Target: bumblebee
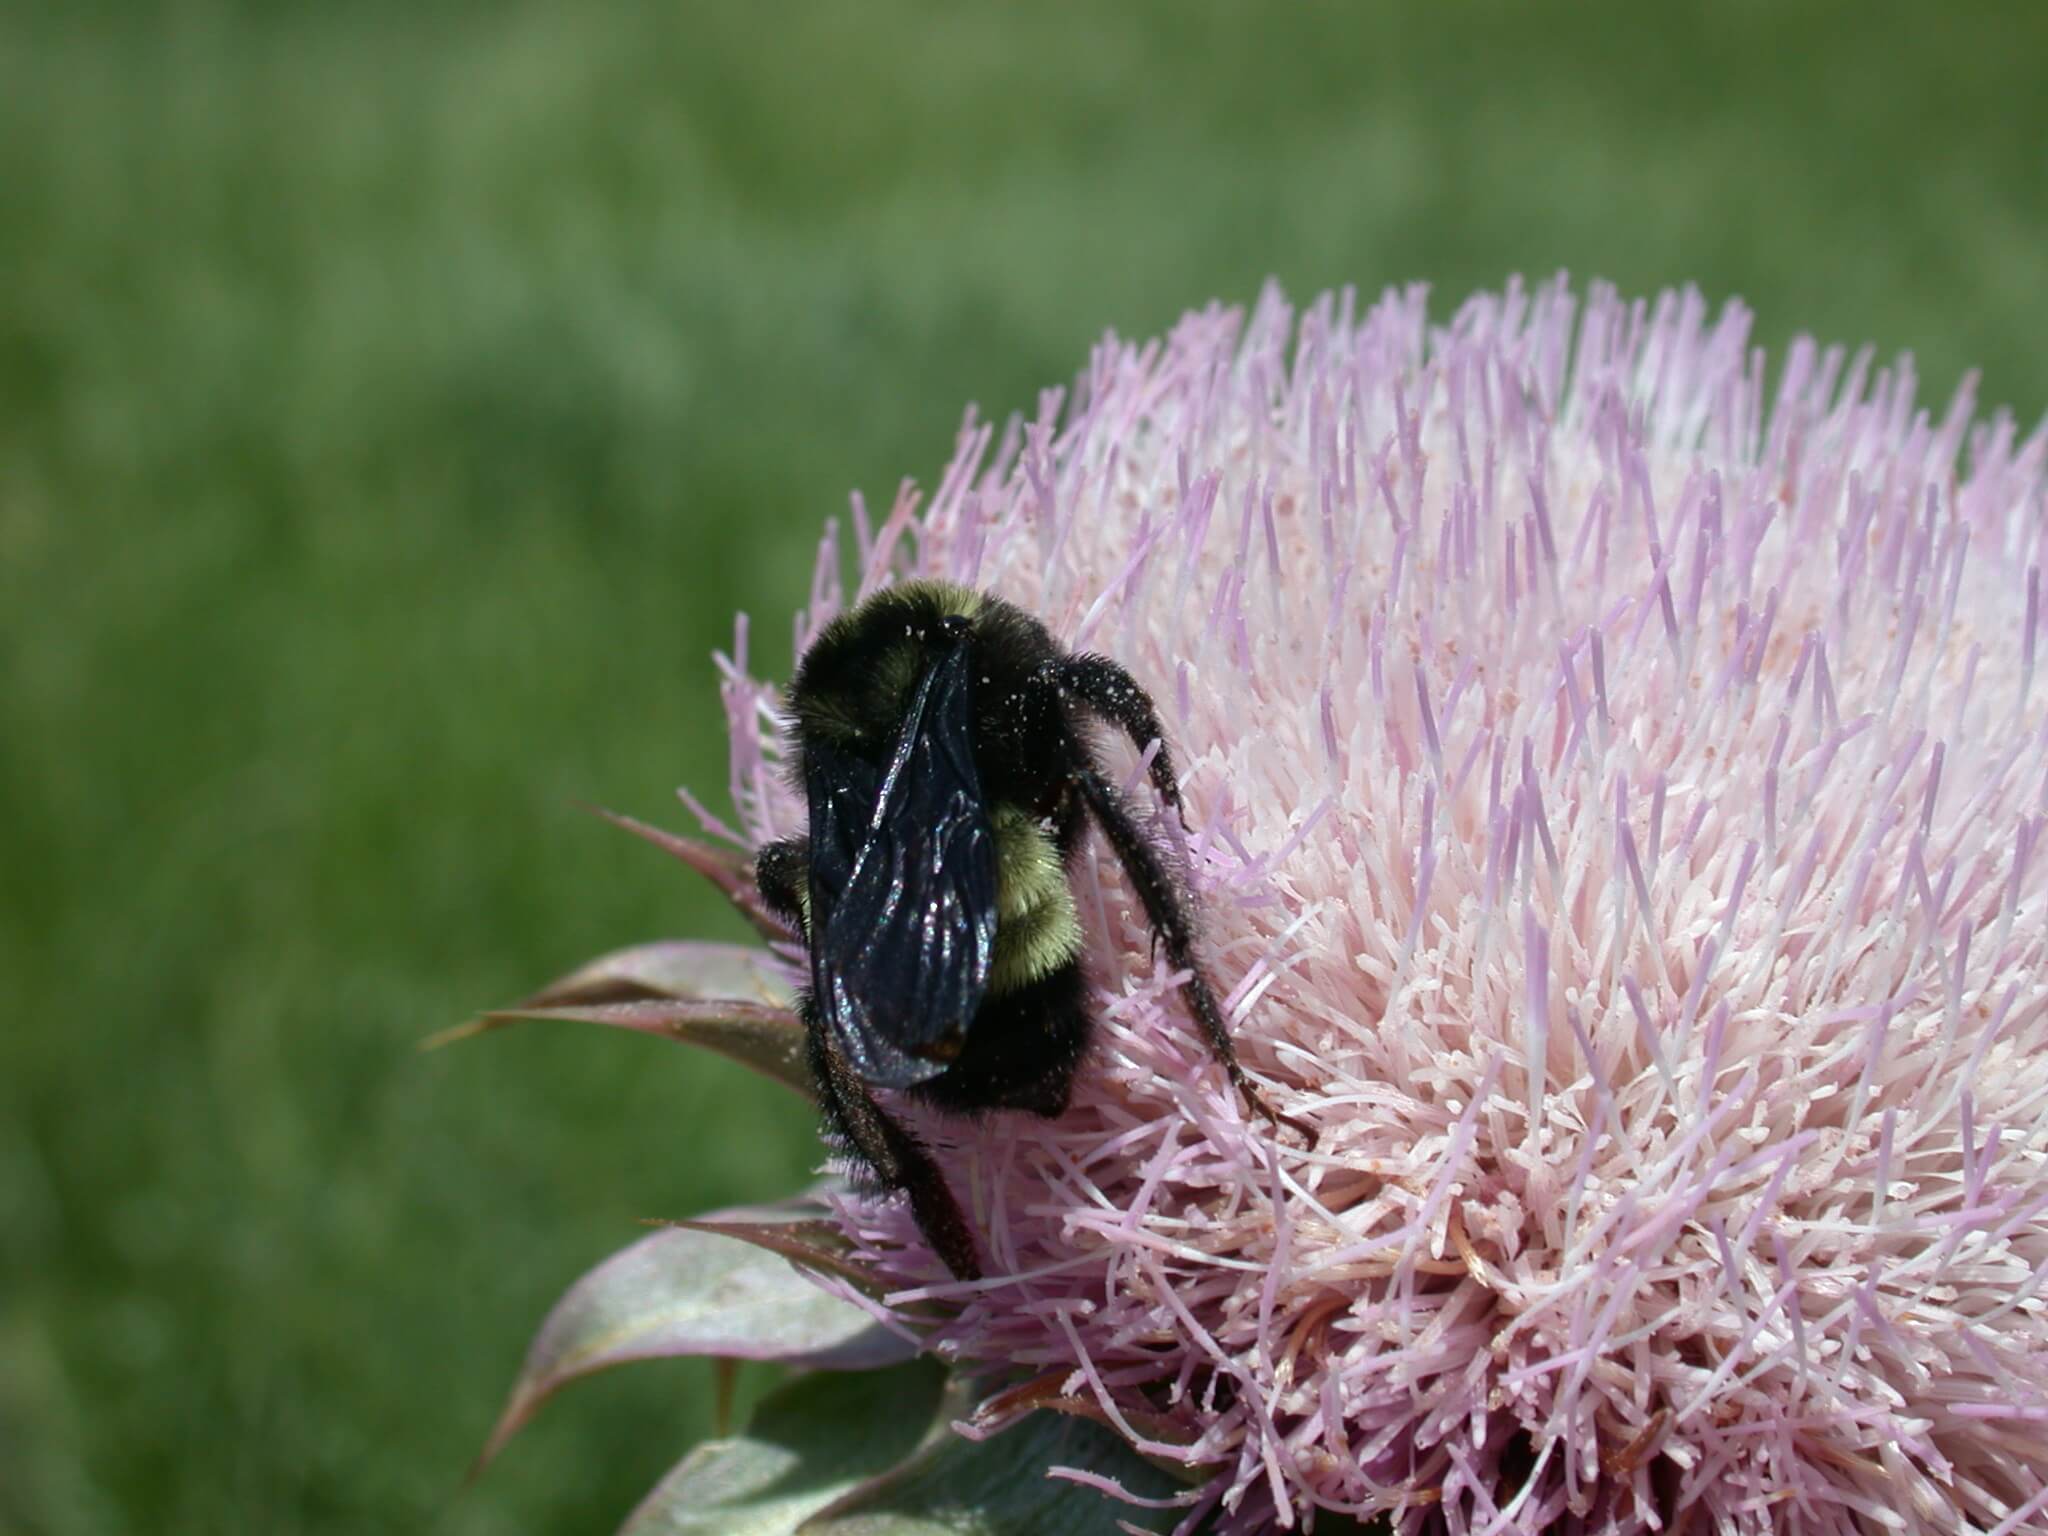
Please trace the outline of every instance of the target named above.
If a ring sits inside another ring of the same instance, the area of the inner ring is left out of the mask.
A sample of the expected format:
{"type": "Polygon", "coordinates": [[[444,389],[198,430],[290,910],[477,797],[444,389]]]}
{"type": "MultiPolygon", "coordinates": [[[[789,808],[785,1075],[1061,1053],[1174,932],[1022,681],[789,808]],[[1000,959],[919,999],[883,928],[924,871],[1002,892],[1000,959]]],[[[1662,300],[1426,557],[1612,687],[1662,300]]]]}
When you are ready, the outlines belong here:
{"type": "Polygon", "coordinates": [[[1153,701],[1122,667],[1102,656],[1068,653],[1036,618],[992,595],[936,581],[914,581],[879,592],[828,625],[802,657],[785,700],[795,783],[808,804],[808,835],[765,845],[755,867],[763,901],[803,934],[811,971],[801,1010],[826,1134],[882,1188],[905,1192],[923,1236],[956,1277],[981,1274],[971,1231],[930,1152],[877,1103],[875,1089],[898,1090],[938,1110],[961,1114],[1017,1109],[1050,1118],[1063,1113],[1093,1030],[1080,961],[1084,941],[1068,876],[1092,823],[1118,859],[1170,964],[1186,976],[1181,991],[1199,1032],[1251,1110],[1275,1120],[1236,1059],[1215,994],[1195,958],[1191,905],[1158,849],[1101,767],[1091,736],[1099,724],[1120,729],[1140,751],[1159,741],[1148,768],[1152,789],[1176,817],[1182,811],[1175,771],[1153,701]]]}

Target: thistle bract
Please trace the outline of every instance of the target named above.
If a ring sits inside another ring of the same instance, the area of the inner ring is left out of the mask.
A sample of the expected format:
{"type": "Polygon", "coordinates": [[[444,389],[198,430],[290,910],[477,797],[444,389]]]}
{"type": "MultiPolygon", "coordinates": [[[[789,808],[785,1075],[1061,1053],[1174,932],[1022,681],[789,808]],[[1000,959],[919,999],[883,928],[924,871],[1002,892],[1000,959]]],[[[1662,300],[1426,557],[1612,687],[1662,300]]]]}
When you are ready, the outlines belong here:
{"type": "MultiPolygon", "coordinates": [[[[1162,342],[1103,341],[1075,382],[999,435],[970,418],[935,488],[826,538],[796,644],[868,590],[915,575],[987,588],[1038,614],[1067,645],[1110,653],[1154,694],[1183,767],[1188,826],[1168,825],[1242,1058],[1282,1113],[1317,1129],[1312,1149],[1246,1115],[1194,1035],[1113,859],[1085,855],[1075,874],[1100,1037],[1065,1117],[903,1115],[940,1154],[989,1259],[983,1282],[951,1282],[897,1202],[839,1192],[827,1204],[836,1289],[950,1364],[982,1404],[960,1427],[986,1437],[1038,1406],[1092,1417],[1188,1486],[1157,1499],[1082,1467],[1071,1478],[1137,1502],[1105,1514],[1156,1529],[1255,1531],[1358,1515],[1406,1532],[2040,1530],[2048,1493],[2048,813],[2048,701],[2035,683],[2048,436],[1976,419],[1969,386],[1938,413],[1917,407],[1912,368],[1800,342],[1768,373],[1743,310],[1676,293],[1640,304],[1556,284],[1475,298],[1434,328],[1421,291],[1192,313],[1162,342]]],[[[803,809],[782,778],[776,688],[749,675],[743,635],[723,666],[742,845],[801,831],[803,809]]]]}

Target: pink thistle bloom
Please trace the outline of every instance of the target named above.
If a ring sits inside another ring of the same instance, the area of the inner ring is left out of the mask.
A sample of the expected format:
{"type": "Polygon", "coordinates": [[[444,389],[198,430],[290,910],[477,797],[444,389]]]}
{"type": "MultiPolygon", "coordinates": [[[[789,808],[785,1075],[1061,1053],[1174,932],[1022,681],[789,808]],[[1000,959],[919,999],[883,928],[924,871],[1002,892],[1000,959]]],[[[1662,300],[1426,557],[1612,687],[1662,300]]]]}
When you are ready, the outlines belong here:
{"type": "MultiPolygon", "coordinates": [[[[853,599],[914,575],[988,588],[1041,616],[1064,643],[1111,653],[1154,693],[1184,770],[1189,832],[1157,825],[1180,855],[1240,1054],[1278,1110],[1319,1129],[1313,1150],[1247,1115],[1197,1036],[1112,857],[1086,855],[1077,882],[1100,1037],[1064,1118],[949,1119],[893,1105],[938,1152],[989,1261],[984,1281],[952,1281],[896,1199],[846,1196],[835,1207],[859,1259],[886,1278],[888,1310],[951,1362],[1014,1387],[962,1428],[981,1433],[1053,1399],[1204,1479],[1181,1528],[1299,1528],[1318,1510],[1389,1516],[1398,1532],[2041,1532],[2048,1524],[2048,700],[2036,686],[2048,432],[1975,421],[1969,385],[1938,415],[1916,408],[1913,370],[1796,341],[1770,386],[1744,310],[1679,293],[1632,304],[1597,286],[1582,304],[1564,283],[1477,297],[1435,328],[1416,288],[1360,311],[1351,295],[1190,313],[1163,342],[1103,341],[1076,383],[998,439],[971,417],[928,503],[907,488],[877,527],[854,505],[859,593],[845,594],[828,532],[797,647],[853,599]]],[[[750,844],[800,831],[804,809],[783,780],[776,689],[747,675],[744,644],[725,665],[735,798],[750,844]]]]}

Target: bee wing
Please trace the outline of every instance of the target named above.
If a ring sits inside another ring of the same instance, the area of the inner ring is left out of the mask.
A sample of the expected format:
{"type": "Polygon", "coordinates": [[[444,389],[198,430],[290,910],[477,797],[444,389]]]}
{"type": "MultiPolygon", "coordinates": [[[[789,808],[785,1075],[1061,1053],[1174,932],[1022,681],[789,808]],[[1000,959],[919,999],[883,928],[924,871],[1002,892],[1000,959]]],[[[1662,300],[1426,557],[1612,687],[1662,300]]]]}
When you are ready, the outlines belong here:
{"type": "Polygon", "coordinates": [[[804,766],[809,812],[809,865],[810,900],[806,931],[814,949],[852,878],[854,866],[879,801],[882,772],[873,765],[822,740],[805,743],[804,766]]]}
{"type": "Polygon", "coordinates": [[[907,1087],[943,1072],[988,988],[997,920],[997,865],[992,827],[973,753],[972,660],[968,646],[956,645],[921,676],[892,757],[877,783],[874,770],[829,747],[807,751],[806,768],[811,817],[814,928],[811,947],[814,1001],[861,1078],[876,1086],[907,1087]]]}

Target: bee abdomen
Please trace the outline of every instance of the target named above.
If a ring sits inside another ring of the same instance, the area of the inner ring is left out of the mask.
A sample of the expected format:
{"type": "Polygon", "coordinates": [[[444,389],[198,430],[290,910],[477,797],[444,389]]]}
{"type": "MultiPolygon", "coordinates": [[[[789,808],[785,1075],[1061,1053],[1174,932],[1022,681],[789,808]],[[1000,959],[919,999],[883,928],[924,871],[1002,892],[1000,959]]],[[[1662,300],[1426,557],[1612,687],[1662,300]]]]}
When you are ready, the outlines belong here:
{"type": "Polygon", "coordinates": [[[1051,834],[1023,808],[1006,804],[997,808],[993,818],[998,864],[998,922],[990,986],[991,995],[1001,995],[1032,984],[1079,958],[1082,935],[1067,874],[1051,834]]]}

